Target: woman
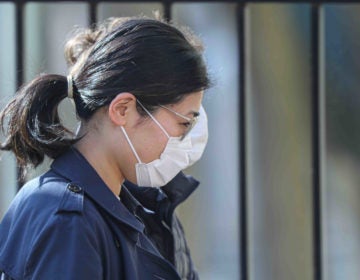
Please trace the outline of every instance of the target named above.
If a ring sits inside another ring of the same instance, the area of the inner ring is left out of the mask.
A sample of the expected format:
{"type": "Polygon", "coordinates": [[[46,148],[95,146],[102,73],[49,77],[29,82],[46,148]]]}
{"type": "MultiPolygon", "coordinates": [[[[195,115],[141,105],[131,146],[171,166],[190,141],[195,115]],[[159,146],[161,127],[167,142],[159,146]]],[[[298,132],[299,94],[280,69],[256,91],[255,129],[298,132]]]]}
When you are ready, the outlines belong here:
{"type": "Polygon", "coordinates": [[[110,19],[93,31],[85,30],[79,33],[66,44],[65,52],[70,68],[70,76],[52,75],[41,75],[22,88],[0,114],[0,123],[7,138],[0,149],[12,151],[23,169],[39,165],[46,155],[54,160],[49,171],[43,175],[28,182],[17,194],[0,225],[0,269],[3,279],[198,279],[184,237],[182,228],[174,213],[176,206],[187,198],[198,185],[197,181],[180,172],[200,158],[207,142],[207,122],[206,115],[201,105],[203,94],[210,84],[202,55],[202,45],[193,34],[160,20],[141,17],[110,19]],[[75,137],[61,123],[57,111],[58,104],[67,97],[74,101],[77,115],[81,121],[81,125],[75,137]]]}

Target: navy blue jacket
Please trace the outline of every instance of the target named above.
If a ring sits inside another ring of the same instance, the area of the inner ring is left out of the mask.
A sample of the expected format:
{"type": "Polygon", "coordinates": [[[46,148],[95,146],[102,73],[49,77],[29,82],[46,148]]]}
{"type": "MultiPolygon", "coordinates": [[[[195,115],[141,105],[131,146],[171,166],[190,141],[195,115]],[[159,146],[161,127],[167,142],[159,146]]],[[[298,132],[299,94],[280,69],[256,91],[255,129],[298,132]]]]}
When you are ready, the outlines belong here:
{"type": "Polygon", "coordinates": [[[184,238],[182,228],[174,213],[175,207],[190,195],[199,183],[181,173],[164,188],[140,188],[128,182],[122,188],[120,197],[121,201],[113,194],[86,160],[79,152],[72,148],[65,154],[55,160],[47,173],[28,182],[17,194],[0,225],[0,270],[10,279],[54,279],[70,280],[75,279],[132,279],[198,279],[184,238]],[[178,249],[175,244],[184,244],[178,249]],[[187,258],[184,264],[184,253],[187,258]]]}

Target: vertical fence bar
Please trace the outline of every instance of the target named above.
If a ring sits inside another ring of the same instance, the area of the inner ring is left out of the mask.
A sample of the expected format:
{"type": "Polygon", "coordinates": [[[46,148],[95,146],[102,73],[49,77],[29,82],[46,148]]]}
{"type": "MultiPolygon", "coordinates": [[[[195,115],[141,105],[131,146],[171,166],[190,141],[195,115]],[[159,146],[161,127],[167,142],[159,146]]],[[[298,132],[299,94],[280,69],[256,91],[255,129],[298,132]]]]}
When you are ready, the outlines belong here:
{"type": "Polygon", "coordinates": [[[89,26],[95,28],[95,25],[97,21],[97,8],[98,2],[96,1],[90,1],[88,2],[89,8],[89,26]]]}
{"type": "Polygon", "coordinates": [[[165,21],[170,21],[172,17],[171,10],[172,6],[172,2],[170,1],[163,1],[164,17],[167,20],[165,21]]]}
{"type": "MultiPolygon", "coordinates": [[[[16,27],[16,50],[15,54],[16,58],[16,87],[18,90],[23,83],[24,81],[24,10],[25,6],[23,2],[19,1],[16,4],[16,11],[15,15],[16,27]]],[[[19,190],[25,182],[22,176],[23,170],[19,165],[17,168],[17,189],[19,190]]]]}
{"type": "Polygon", "coordinates": [[[312,3],[311,10],[311,29],[312,35],[311,46],[312,52],[311,64],[312,86],[312,123],[313,159],[313,233],[314,235],[313,240],[314,244],[313,248],[314,252],[313,258],[314,264],[314,280],[322,280],[322,229],[321,225],[322,221],[321,216],[321,178],[320,173],[321,157],[320,153],[321,149],[320,145],[321,135],[320,94],[320,86],[319,82],[320,76],[319,60],[320,56],[319,38],[320,34],[320,4],[316,3],[312,3]]]}
{"type": "Polygon", "coordinates": [[[246,161],[247,157],[246,144],[246,75],[246,57],[245,48],[246,44],[245,21],[245,13],[246,3],[237,3],[237,29],[238,35],[239,57],[239,107],[239,124],[240,168],[239,176],[240,188],[239,196],[240,218],[240,246],[239,250],[240,258],[240,274],[242,280],[249,280],[248,271],[248,240],[247,203],[247,178],[246,161]]]}

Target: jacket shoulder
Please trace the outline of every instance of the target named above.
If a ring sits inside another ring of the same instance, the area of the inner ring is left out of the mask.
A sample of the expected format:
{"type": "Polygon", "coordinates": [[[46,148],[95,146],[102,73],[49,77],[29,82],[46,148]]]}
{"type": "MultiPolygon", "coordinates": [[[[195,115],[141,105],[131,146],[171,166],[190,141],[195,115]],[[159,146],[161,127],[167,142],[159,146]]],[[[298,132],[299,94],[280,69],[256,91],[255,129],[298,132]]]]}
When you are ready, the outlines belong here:
{"type": "MultiPolygon", "coordinates": [[[[50,240],[62,240],[62,238],[56,238],[56,234],[62,235],[65,239],[68,233],[68,239],[73,241],[76,236],[89,237],[88,244],[94,244],[95,242],[93,227],[95,222],[90,220],[97,216],[92,214],[84,215],[84,192],[82,188],[76,184],[65,179],[50,171],[43,175],[30,181],[20,190],[11,204],[0,225],[0,271],[4,271],[6,274],[15,279],[23,277],[25,268],[30,256],[34,260],[34,248],[40,248],[44,251],[43,242],[45,239],[47,244],[51,244],[50,240]]],[[[64,247],[60,243],[56,245],[57,250],[64,247]]],[[[82,242],[76,242],[72,244],[77,244],[82,242]]],[[[64,250],[64,254],[68,253],[64,250]]]]}
{"type": "Polygon", "coordinates": [[[67,180],[50,171],[26,183],[18,193],[9,208],[17,209],[21,204],[21,208],[34,211],[48,212],[47,213],[51,212],[54,214],[65,212],[74,212],[81,213],[83,212],[84,192],[82,188],[76,184],[67,180]]]}

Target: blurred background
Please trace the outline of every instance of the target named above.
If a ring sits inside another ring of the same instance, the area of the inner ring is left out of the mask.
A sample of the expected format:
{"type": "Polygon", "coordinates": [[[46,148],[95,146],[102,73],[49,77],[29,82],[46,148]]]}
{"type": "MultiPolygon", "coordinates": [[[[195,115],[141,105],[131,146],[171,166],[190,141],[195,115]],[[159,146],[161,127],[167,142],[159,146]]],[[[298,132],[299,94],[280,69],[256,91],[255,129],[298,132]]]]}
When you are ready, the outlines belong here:
{"type": "MultiPolygon", "coordinates": [[[[172,3],[170,10],[172,19],[177,23],[188,26],[198,34],[206,46],[204,57],[216,85],[206,93],[204,104],[209,120],[209,142],[203,158],[187,172],[201,181],[200,187],[177,211],[183,223],[190,248],[201,279],[220,280],[234,279],[269,280],[360,280],[360,100],[359,87],[360,60],[358,54],[360,43],[360,4],[324,4],[314,9],[313,3],[253,3],[239,4],[234,1],[194,3],[181,1],[172,3]],[[318,29],[314,29],[314,10],[316,15],[318,29]]],[[[0,109],[15,94],[19,81],[19,72],[25,82],[42,72],[68,75],[63,53],[63,46],[75,26],[86,27],[90,23],[89,3],[93,1],[61,2],[0,1],[0,109]],[[19,36],[15,29],[22,23],[23,36],[19,36]],[[20,44],[23,69],[18,69],[20,44]],[[19,5],[14,2],[21,2],[22,20],[18,20],[19,5]]],[[[154,10],[165,11],[162,2],[133,3],[113,3],[98,3],[96,9],[97,21],[113,16],[151,15],[154,10]]],[[[18,189],[16,164],[11,154],[2,153],[0,163],[0,220],[18,189]]],[[[66,99],[60,108],[64,121],[71,129],[76,126],[75,112],[70,103],[66,99]]],[[[47,170],[49,160],[28,175],[27,180],[47,170]]]]}

